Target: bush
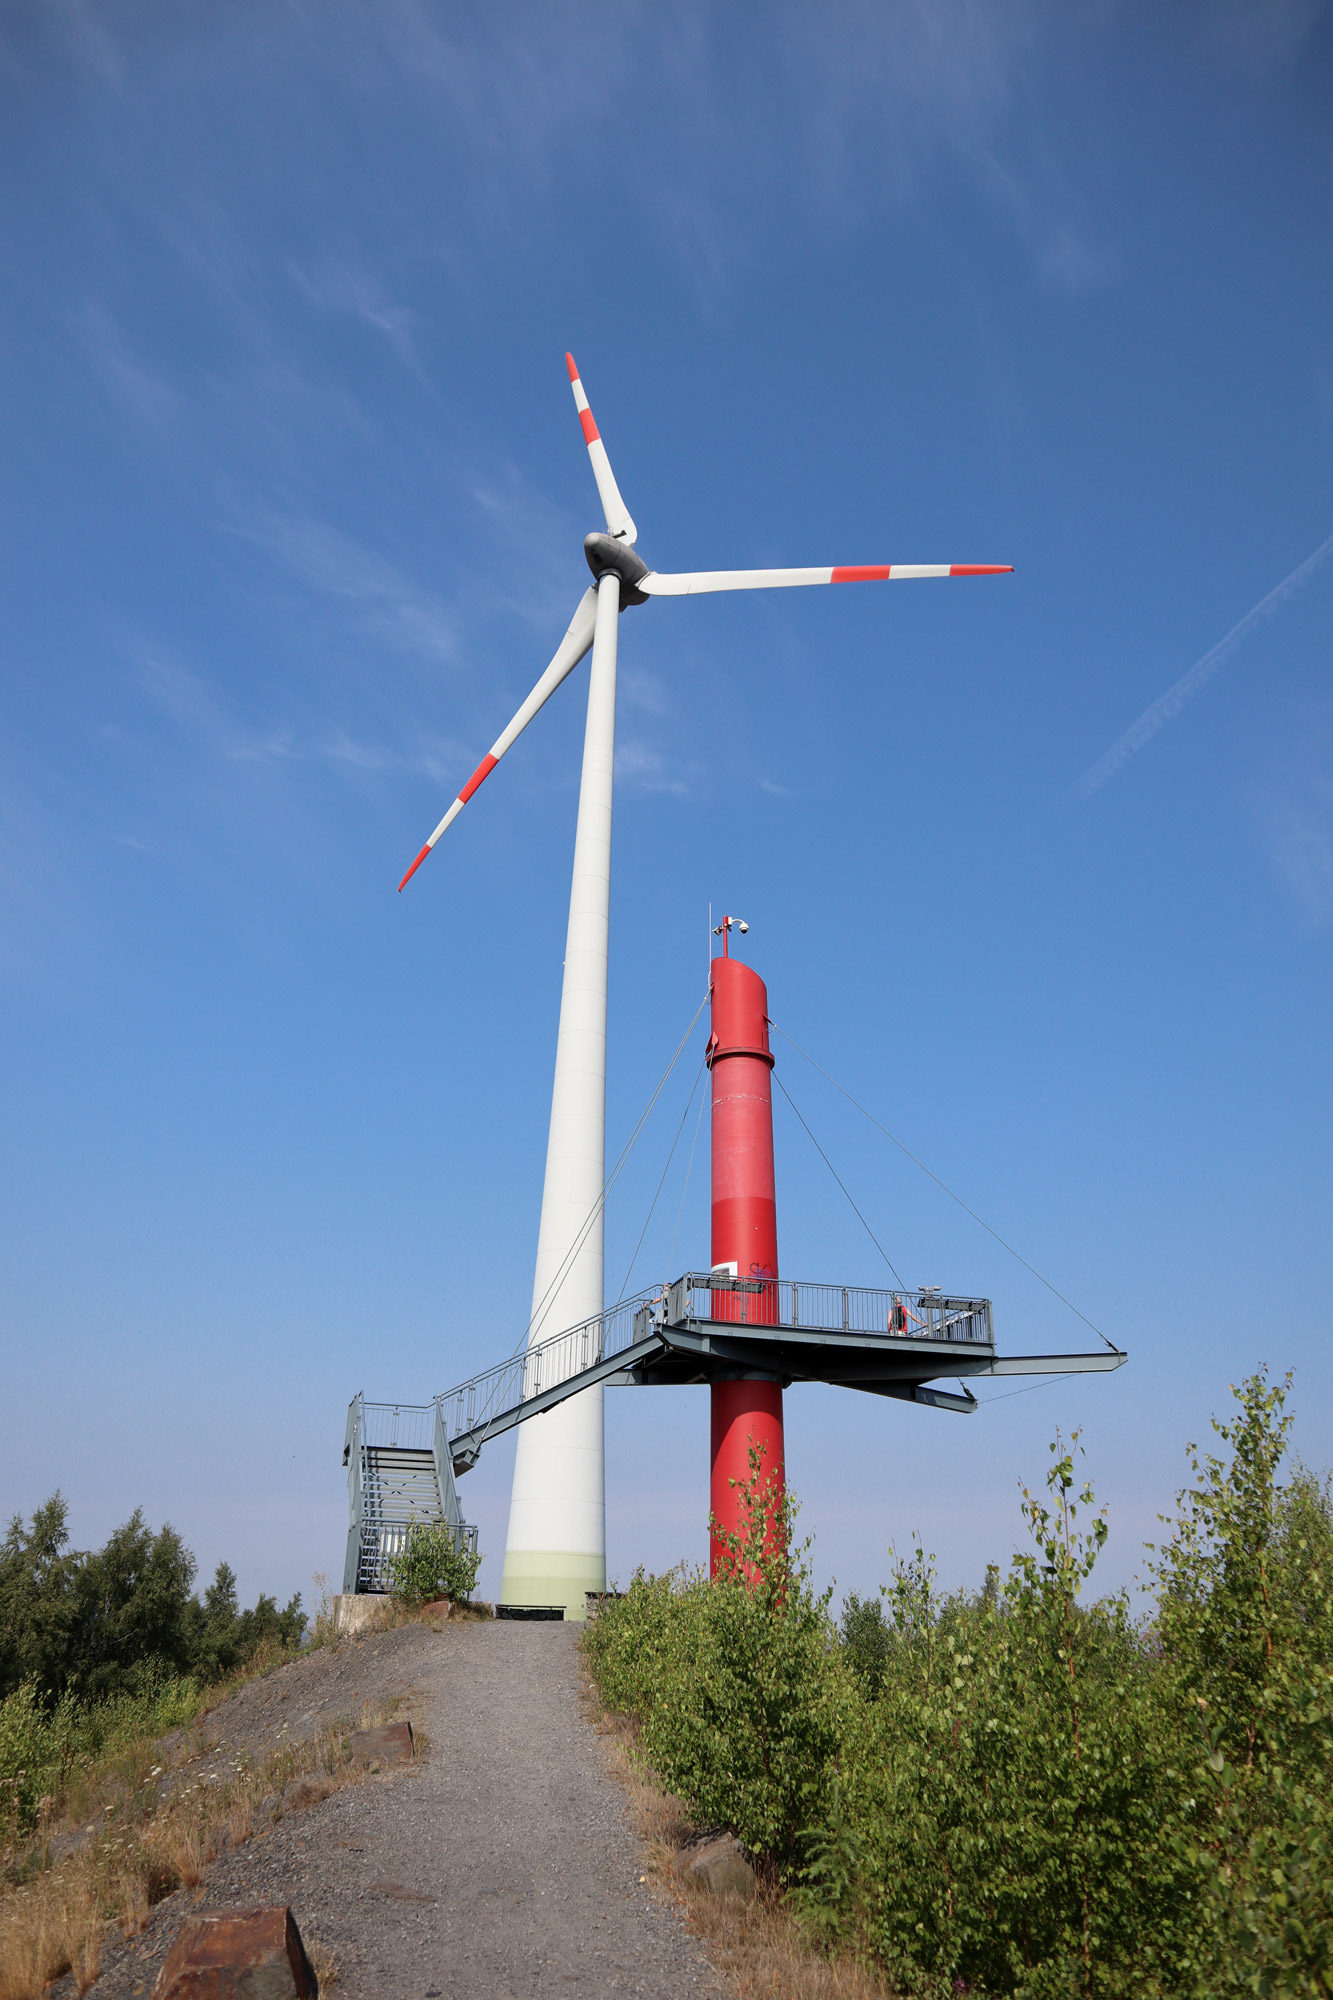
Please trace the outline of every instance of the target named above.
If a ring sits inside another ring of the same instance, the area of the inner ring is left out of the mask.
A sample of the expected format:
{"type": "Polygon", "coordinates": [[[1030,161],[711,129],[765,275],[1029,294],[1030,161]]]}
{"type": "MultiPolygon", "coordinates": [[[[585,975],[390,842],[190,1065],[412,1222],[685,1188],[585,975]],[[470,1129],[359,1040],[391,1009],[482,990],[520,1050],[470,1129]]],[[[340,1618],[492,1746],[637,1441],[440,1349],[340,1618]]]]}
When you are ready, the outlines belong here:
{"type": "Polygon", "coordinates": [[[426,1522],[413,1522],[408,1527],[402,1549],[388,1561],[391,1589],[405,1604],[418,1605],[445,1598],[452,1602],[465,1602],[473,1593],[482,1556],[461,1543],[451,1528],[426,1522]]]}
{"type": "MultiPolygon", "coordinates": [[[[59,1742],[67,1733],[70,1718],[66,1712],[52,1713],[43,1708],[34,1683],[25,1682],[0,1701],[0,1846],[36,1822],[40,1802],[59,1788],[60,1778],[59,1742]]],[[[62,1712],[72,1706],[66,1696],[62,1712]]]]}
{"type": "Polygon", "coordinates": [[[0,1849],[29,1830],[38,1822],[43,1804],[57,1801],[72,1778],[97,1762],[142,1739],[159,1736],[193,1718],[201,1704],[201,1688],[191,1677],[163,1676],[148,1668],[140,1670],[137,1687],[93,1704],[80,1704],[68,1690],[56,1701],[43,1700],[35,1682],[25,1682],[0,1701],[0,1849]]]}
{"type": "Polygon", "coordinates": [[[895,1570],[888,1594],[892,1634],[879,1701],[861,1704],[844,1747],[845,1794],[866,1858],[841,1929],[864,1941],[903,1983],[1026,1995],[1152,1991],[1182,1871],[1176,1862],[1154,1870],[1150,1858],[1182,1810],[1179,1766],[1160,1755],[1155,1713],[1135,1631],[1121,1598],[1083,1609],[1077,1599],[1105,1538],[1104,1518],[1079,1521],[1094,1504],[1090,1487],[1075,1491],[1076,1438],[1055,1448],[1047,1503],[1025,1492],[1023,1505],[1036,1552],[1016,1557],[1008,1578],[973,1597],[937,1598],[930,1562],[921,1554],[895,1570]]]}
{"type": "Polygon", "coordinates": [[[730,1825],[748,1849],[792,1861],[801,1828],[819,1812],[845,1721],[851,1682],[836,1651],[826,1596],[813,1595],[804,1549],[792,1551],[793,1501],[771,1498],[756,1454],[741,1499],[745,1532],[737,1537],[713,1527],[729,1558],[712,1582],[700,1571],[653,1579],[637,1574],[623,1600],[603,1607],[584,1640],[604,1697],[640,1717],[644,1750],[671,1789],[687,1799],[704,1821],[730,1825]]]}
{"type": "Polygon", "coordinates": [[[604,1701],[637,1717],[644,1754],[697,1813],[767,1854],[815,1937],[877,1960],[903,1994],[1051,1996],[1315,1996],[1333,1991],[1333,1519],[1330,1485],[1300,1468],[1281,1486],[1286,1392],[1257,1375],[1237,1389],[1238,1415],[1215,1428],[1228,1453],[1199,1460],[1155,1561],[1156,1616],[1137,1625],[1123,1596],[1086,1603],[1083,1595],[1108,1532],[1090,1486],[1078,1480],[1079,1439],[1055,1443],[1044,1496],[1022,1495],[1031,1547],[978,1593],[941,1597],[923,1551],[895,1566],[879,1603],[848,1597],[839,1634],[811,1590],[803,1558],[763,1545],[763,1514],[751,1498],[751,1532],[725,1575],[637,1576],[624,1599],[604,1606],[584,1641],[604,1701]]]}
{"type": "Polygon", "coordinates": [[[877,1599],[862,1600],[854,1591],[845,1600],[841,1624],[841,1635],[847,1658],[865,1694],[872,1698],[880,1692],[884,1682],[889,1641],[889,1628],[886,1622],[883,1604],[877,1599]]]}
{"type": "Polygon", "coordinates": [[[1186,1851],[1204,1878],[1200,1913],[1216,1942],[1204,1961],[1215,1994],[1312,1995],[1333,1991],[1333,1501],[1329,1484],[1300,1467],[1284,1489],[1277,1478],[1291,1421],[1283,1412],[1289,1382],[1272,1387],[1258,1374],[1236,1391],[1241,1414],[1213,1430],[1232,1452],[1229,1461],[1188,1448],[1197,1484],[1181,1493],[1172,1538],[1158,1554],[1162,1672],[1176,1729],[1194,1735],[1208,1803],[1186,1851]]]}

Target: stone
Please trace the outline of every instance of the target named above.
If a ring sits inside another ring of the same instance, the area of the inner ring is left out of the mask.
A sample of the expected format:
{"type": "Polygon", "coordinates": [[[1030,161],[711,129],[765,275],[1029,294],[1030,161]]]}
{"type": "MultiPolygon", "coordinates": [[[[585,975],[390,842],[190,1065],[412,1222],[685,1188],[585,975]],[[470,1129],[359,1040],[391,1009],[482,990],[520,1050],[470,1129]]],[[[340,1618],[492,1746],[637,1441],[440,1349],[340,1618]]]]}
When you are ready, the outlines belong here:
{"type": "Polygon", "coordinates": [[[387,1595],[370,1593],[348,1594],[336,1594],[332,1599],[332,1621],[335,1632],[340,1636],[357,1636],[386,1628],[396,1614],[396,1600],[387,1595]]]}
{"type": "Polygon", "coordinates": [[[682,1878],[716,1895],[730,1895],[745,1901],[752,1899],[758,1887],[755,1871],[746,1859],[739,1842],[731,1835],[723,1835],[696,1847],[683,1849],[677,1858],[675,1866],[682,1878]]]}
{"type": "Polygon", "coordinates": [[[377,1765],[396,1764],[411,1762],[414,1756],[414,1740],[411,1722],[403,1721],[372,1729],[354,1732],[350,1739],[350,1752],[353,1763],[377,1765]]]}
{"type": "Polygon", "coordinates": [[[204,1913],[187,1918],[171,1947],[153,1990],[154,2000],[315,2000],[319,1989],[290,1907],[276,1906],[204,1913]]]}

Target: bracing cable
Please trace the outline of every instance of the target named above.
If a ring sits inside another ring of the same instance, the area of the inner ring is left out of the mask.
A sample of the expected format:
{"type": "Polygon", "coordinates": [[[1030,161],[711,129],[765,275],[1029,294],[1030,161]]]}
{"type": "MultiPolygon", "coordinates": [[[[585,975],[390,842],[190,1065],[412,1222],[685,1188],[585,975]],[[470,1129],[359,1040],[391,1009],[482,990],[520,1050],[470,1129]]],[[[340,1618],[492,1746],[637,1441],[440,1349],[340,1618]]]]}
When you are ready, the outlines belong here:
{"type": "MultiPolygon", "coordinates": [[[[774,1022],[769,1024],[821,1075],[900,1151],[989,1234],[1054,1296],[1070,1310],[1114,1352],[1119,1352],[1114,1343],[1068,1298],[950,1188],[841,1084],[774,1022]]],[[[1007,1394],[1018,1394],[1026,1391],[1014,1391],[1007,1394]]]]}
{"type": "Polygon", "coordinates": [[[533,1335],[541,1326],[573,1259],[581,1249],[619,1178],[708,1001],[709,995],[706,991],[670,1061],[633,1128],[598,1196],[539,1301],[535,1302],[527,1328],[513,1350],[513,1358],[532,1342],[533,1335]]]}
{"type": "Polygon", "coordinates": [[[780,1078],[774,1072],[773,1076],[796,1116],[864,1228],[895,1279],[900,1290],[906,1290],[903,1280],[827,1156],[780,1078]]]}
{"type": "Polygon", "coordinates": [[[616,1302],[617,1306],[623,1300],[665,1182],[704,1070],[704,1057],[701,1061],[679,1123],[665,1164],[616,1302]]]}
{"type": "Polygon", "coordinates": [[[1005,1392],[992,1396],[977,1397],[978,1402],[988,1404],[995,1401],[1005,1400],[1013,1396],[1024,1395],[1069,1379],[1067,1376],[1048,1376],[1043,1380],[1020,1389],[1005,1392]]]}
{"type": "Polygon", "coordinates": [[[704,1110],[708,1102],[708,1095],[706,1091],[701,1099],[679,1207],[670,1250],[667,1261],[667,1276],[669,1281],[674,1264],[676,1246],[691,1178],[693,1162],[704,1110]]]}

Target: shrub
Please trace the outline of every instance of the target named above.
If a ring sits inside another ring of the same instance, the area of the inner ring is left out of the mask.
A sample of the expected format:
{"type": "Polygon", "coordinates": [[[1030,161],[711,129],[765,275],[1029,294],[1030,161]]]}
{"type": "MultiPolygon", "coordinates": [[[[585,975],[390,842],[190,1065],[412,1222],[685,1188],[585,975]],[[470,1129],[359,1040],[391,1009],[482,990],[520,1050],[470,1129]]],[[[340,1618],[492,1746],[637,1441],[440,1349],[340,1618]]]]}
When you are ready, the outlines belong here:
{"type": "Polygon", "coordinates": [[[749,1850],[793,1860],[800,1830],[818,1811],[829,1786],[850,1684],[835,1650],[827,1596],[814,1596],[804,1550],[790,1546],[795,1503],[766,1490],[759,1454],[752,1454],[751,1478],[741,1493],[744,1532],[735,1536],[712,1525],[726,1556],[716,1579],[685,1570],[654,1580],[637,1573],[624,1599],[603,1609],[584,1640],[606,1698],[639,1716],[644,1751],[668,1784],[706,1821],[730,1825],[749,1850]]]}
{"type": "Polygon", "coordinates": [[[43,1700],[35,1682],[25,1682],[0,1701],[0,1849],[31,1829],[37,1822],[44,1802],[56,1803],[71,1782],[100,1761],[114,1760],[124,1747],[160,1736],[194,1717],[201,1704],[201,1689],[192,1678],[164,1675],[147,1666],[138,1672],[138,1686],[94,1704],[82,1704],[68,1691],[55,1701],[43,1700]]]}
{"type": "Polygon", "coordinates": [[[973,1597],[938,1598],[926,1556],[895,1568],[888,1596],[893,1632],[879,1701],[860,1705],[843,1753],[848,1810],[867,1854],[852,1915],[860,1934],[909,1989],[918,1980],[994,1993],[1119,1995],[1146,1971],[1148,1992],[1161,1949],[1153,1931],[1154,1897],[1170,1902],[1180,1869],[1149,1870],[1146,1859],[1179,1812],[1178,1770],[1157,1755],[1153,1710],[1135,1634],[1120,1598],[1084,1609],[1077,1600],[1106,1536],[1103,1517],[1078,1525],[1094,1499],[1089,1487],[1074,1492],[1077,1438],[1056,1446],[1045,1502],[1025,1492],[1023,1508],[1036,1550],[1016,1558],[1008,1578],[973,1597]]]}
{"type": "Polygon", "coordinates": [[[1055,1441],[1044,1495],[1022,1494],[1031,1546],[977,1593],[942,1597],[924,1551],[894,1566],[879,1603],[848,1597],[839,1634],[811,1590],[803,1554],[765,1548],[759,1509],[724,1575],[637,1576],[623,1601],[605,1605],[584,1641],[604,1701],[637,1717],[644,1754],[696,1811],[769,1856],[803,1920],[825,1944],[875,1958],[903,1995],[1134,1996],[1203,2000],[1222,1995],[1327,1996],[1333,1980],[1333,1495],[1302,1467],[1282,1486],[1286,1392],[1257,1375],[1235,1390],[1239,1413],[1215,1428],[1228,1453],[1199,1459],[1155,1560],[1156,1616],[1136,1625],[1125,1598],[1083,1599],[1108,1529],[1077,1469],[1079,1440],[1055,1441]]]}
{"type": "Polygon", "coordinates": [[[466,1547],[449,1527],[426,1522],[410,1523],[401,1550],[389,1560],[389,1570],[392,1592],[407,1604],[418,1605],[442,1598],[464,1603],[472,1594],[481,1562],[481,1554],[466,1547]]]}
{"type": "Polygon", "coordinates": [[[43,1709],[35,1684],[28,1680],[0,1701],[0,1845],[6,1844],[36,1821],[40,1801],[55,1792],[59,1784],[59,1741],[67,1731],[68,1715],[54,1715],[43,1709]]]}
{"type": "Polygon", "coordinates": [[[841,1624],[841,1634],[847,1658],[864,1692],[872,1698],[880,1692],[884,1682],[889,1641],[889,1632],[882,1603],[877,1599],[862,1600],[854,1591],[845,1600],[841,1624]]]}

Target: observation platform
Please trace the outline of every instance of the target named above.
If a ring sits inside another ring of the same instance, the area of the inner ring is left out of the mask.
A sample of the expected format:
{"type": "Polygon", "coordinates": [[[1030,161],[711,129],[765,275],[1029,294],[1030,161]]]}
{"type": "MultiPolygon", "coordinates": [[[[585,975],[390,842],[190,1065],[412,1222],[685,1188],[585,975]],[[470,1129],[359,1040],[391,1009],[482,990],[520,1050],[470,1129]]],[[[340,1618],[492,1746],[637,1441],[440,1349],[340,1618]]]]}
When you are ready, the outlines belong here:
{"type": "Polygon", "coordinates": [[[903,1292],[697,1271],[632,1297],[579,1326],[548,1336],[422,1405],[369,1403],[360,1395],[350,1405],[345,1448],[351,1518],[344,1590],[384,1589],[387,1563],[414,1519],[448,1526],[461,1542],[476,1535],[463,1522],[455,1480],[476,1464],[485,1443],[591,1386],[677,1386],[759,1376],[781,1383],[822,1382],[958,1413],[972,1413],[979,1403],[966,1384],[976,1378],[1106,1372],[1122,1366],[1128,1355],[1113,1347],[1087,1352],[1003,1356],[996,1353],[991,1300],[948,1296],[930,1287],[903,1292]],[[940,1377],[962,1383],[962,1394],[931,1387],[940,1377]]]}

